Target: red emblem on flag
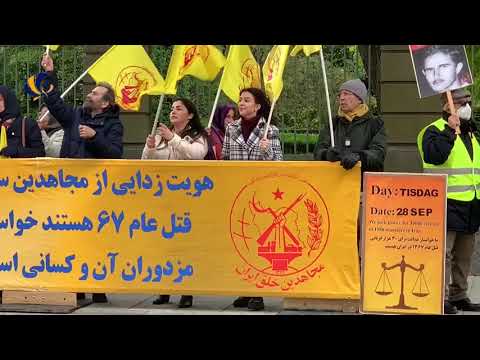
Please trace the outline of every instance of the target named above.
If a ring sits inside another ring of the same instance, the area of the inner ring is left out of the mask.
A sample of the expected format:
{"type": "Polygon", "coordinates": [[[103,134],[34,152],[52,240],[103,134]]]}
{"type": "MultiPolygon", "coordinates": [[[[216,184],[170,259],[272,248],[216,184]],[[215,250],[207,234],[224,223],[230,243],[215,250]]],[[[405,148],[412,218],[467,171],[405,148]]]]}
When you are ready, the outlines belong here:
{"type": "Polygon", "coordinates": [[[156,86],[156,81],[153,74],[150,71],[143,67],[135,66],[130,66],[123,69],[118,76],[115,86],[116,99],[117,103],[124,109],[127,110],[138,109],[140,98],[142,93],[155,86],[156,86]]]}

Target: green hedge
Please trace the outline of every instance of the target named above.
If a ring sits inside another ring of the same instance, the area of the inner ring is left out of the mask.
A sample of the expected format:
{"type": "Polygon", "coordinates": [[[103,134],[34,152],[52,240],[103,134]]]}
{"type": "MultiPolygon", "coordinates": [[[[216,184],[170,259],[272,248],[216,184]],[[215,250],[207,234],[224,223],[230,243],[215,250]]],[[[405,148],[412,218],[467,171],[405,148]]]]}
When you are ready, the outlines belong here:
{"type": "Polygon", "coordinates": [[[280,137],[283,145],[283,149],[284,153],[290,154],[295,152],[295,143],[296,145],[296,153],[301,153],[312,152],[314,147],[318,140],[318,134],[308,134],[297,133],[297,134],[290,132],[282,133],[281,132],[280,137]],[[308,149],[306,148],[308,143],[308,149]]]}

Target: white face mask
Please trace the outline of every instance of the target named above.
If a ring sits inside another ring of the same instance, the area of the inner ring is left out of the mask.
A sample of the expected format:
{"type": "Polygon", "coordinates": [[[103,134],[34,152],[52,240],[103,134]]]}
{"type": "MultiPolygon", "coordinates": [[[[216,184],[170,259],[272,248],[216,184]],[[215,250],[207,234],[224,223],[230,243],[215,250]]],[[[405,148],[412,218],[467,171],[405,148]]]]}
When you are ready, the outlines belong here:
{"type": "Polygon", "coordinates": [[[472,110],[469,104],[468,103],[458,109],[457,111],[457,115],[462,119],[466,120],[470,120],[472,114],[472,110]]]}

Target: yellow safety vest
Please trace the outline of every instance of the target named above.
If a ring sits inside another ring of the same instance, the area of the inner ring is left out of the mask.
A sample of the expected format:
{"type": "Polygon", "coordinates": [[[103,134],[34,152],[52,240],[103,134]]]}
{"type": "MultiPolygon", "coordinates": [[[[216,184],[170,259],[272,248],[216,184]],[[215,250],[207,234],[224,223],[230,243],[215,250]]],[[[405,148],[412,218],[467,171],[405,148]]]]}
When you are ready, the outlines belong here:
{"type": "Polygon", "coordinates": [[[436,121],[421,130],[417,138],[417,144],[422,160],[424,173],[441,174],[448,174],[447,198],[462,201],[472,201],[475,197],[480,200],[480,146],[475,136],[472,137],[473,157],[473,162],[460,136],[456,137],[453,147],[447,160],[442,165],[434,165],[425,163],[422,145],[424,132],[429,127],[433,125],[442,132],[448,124],[442,117],[436,121]]]}

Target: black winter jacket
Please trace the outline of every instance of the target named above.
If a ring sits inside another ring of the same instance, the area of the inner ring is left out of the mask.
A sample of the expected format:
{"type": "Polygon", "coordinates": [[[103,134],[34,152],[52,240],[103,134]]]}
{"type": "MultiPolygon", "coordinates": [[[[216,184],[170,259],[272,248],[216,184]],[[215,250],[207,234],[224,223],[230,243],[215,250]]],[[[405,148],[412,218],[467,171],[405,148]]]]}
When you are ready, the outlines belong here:
{"type": "Polygon", "coordinates": [[[109,108],[104,112],[91,117],[91,114],[82,107],[72,107],[65,104],[56,90],[53,90],[50,94],[42,96],[50,112],[58,121],[62,126],[64,130],[64,137],[62,147],[60,154],[60,158],[85,158],[107,159],[122,158],[123,152],[123,126],[119,118],[120,111],[117,104],[109,108]],[[80,138],[79,129],[79,125],[85,125],[90,127],[96,131],[95,137],[87,140],[80,138]]]}
{"type": "Polygon", "coordinates": [[[37,124],[34,120],[25,117],[25,148],[22,144],[22,117],[18,116],[7,130],[7,147],[2,151],[2,155],[14,158],[28,158],[43,157],[45,156],[45,152],[40,130],[37,124]]]}
{"type": "MultiPolygon", "coordinates": [[[[336,116],[333,120],[335,147],[341,151],[339,152],[350,151],[360,154],[362,175],[366,171],[383,171],[386,148],[386,134],[383,120],[378,117],[373,117],[369,112],[363,116],[354,118],[351,122],[342,117],[336,116]]],[[[320,134],[319,139],[314,151],[314,160],[326,160],[326,153],[331,145],[329,128],[327,125],[320,134]]]]}
{"type": "Polygon", "coordinates": [[[20,108],[16,95],[13,91],[5,86],[0,85],[0,95],[2,96],[4,103],[4,108],[2,112],[0,112],[0,123],[2,124],[8,120],[15,119],[6,131],[7,137],[7,147],[1,150],[0,155],[13,158],[26,158],[43,157],[45,156],[45,152],[40,130],[36,122],[28,118],[25,118],[24,123],[24,127],[25,133],[23,134],[22,118],[20,108]],[[25,147],[22,143],[22,135],[25,139],[25,147]]]}
{"type": "MultiPolygon", "coordinates": [[[[467,202],[451,199],[447,199],[447,230],[466,233],[475,233],[480,228],[480,200],[475,198],[471,201],[467,202]]],[[[432,125],[425,130],[422,141],[422,147],[425,162],[434,165],[441,165],[447,160],[453,147],[457,136],[454,129],[448,126],[442,131],[432,125]]],[[[461,120],[461,124],[460,128],[461,132],[460,137],[466,147],[471,158],[473,158],[473,148],[470,136],[475,136],[479,141],[479,135],[474,122],[461,120]]],[[[445,121],[448,121],[449,114],[444,112],[442,116],[445,121]]]]}

